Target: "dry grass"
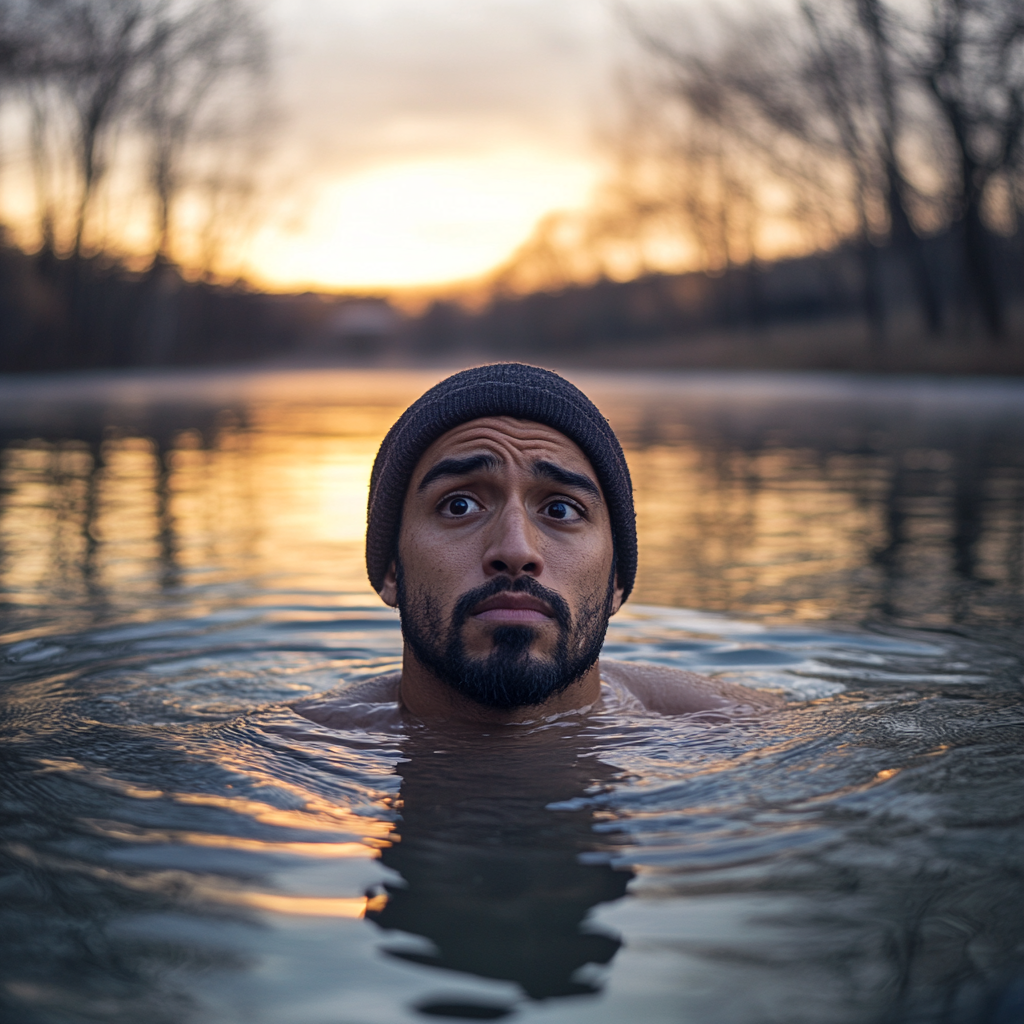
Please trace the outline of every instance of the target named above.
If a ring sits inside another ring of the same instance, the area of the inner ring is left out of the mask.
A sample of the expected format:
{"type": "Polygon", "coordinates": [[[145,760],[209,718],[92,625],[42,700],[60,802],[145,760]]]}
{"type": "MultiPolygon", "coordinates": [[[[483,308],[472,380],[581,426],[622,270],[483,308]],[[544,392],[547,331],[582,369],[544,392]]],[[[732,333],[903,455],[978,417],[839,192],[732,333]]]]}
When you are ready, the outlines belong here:
{"type": "Polygon", "coordinates": [[[742,329],[594,347],[572,360],[594,368],[672,369],[725,368],[753,370],[846,370],[876,372],[919,372],[943,374],[975,374],[1024,375],[1024,323],[1016,316],[1004,339],[996,345],[978,329],[951,331],[936,340],[924,335],[912,325],[892,324],[882,345],[873,345],[862,321],[835,321],[772,327],[757,331],[742,329]]]}

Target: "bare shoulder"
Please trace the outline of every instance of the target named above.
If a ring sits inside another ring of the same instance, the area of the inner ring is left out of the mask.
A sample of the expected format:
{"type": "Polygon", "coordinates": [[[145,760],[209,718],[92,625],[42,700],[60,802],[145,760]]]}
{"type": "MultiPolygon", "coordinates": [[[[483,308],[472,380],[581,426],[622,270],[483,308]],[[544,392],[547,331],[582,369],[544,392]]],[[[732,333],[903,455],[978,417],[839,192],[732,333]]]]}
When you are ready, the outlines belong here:
{"type": "Polygon", "coordinates": [[[735,684],[720,681],[688,671],[664,666],[608,660],[602,658],[600,662],[600,674],[610,682],[622,685],[636,696],[647,709],[662,714],[680,714],[719,709],[744,707],[756,710],[770,710],[785,707],[785,701],[776,696],[735,684]]]}
{"type": "Polygon", "coordinates": [[[293,703],[289,706],[298,714],[311,721],[329,728],[361,728],[382,724],[381,719],[392,717],[397,714],[397,710],[389,706],[397,703],[400,672],[376,677],[346,688],[342,691],[293,703]]]}

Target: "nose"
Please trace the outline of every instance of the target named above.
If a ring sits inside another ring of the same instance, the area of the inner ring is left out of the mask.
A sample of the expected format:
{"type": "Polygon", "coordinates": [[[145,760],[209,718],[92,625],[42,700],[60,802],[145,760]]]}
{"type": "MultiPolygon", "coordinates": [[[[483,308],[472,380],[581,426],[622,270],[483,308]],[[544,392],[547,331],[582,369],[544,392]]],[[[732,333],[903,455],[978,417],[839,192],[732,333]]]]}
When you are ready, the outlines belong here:
{"type": "Polygon", "coordinates": [[[484,555],[484,571],[487,576],[505,573],[513,577],[524,573],[538,578],[543,570],[543,557],[540,550],[538,531],[531,521],[526,509],[511,505],[505,508],[490,530],[484,555]]]}

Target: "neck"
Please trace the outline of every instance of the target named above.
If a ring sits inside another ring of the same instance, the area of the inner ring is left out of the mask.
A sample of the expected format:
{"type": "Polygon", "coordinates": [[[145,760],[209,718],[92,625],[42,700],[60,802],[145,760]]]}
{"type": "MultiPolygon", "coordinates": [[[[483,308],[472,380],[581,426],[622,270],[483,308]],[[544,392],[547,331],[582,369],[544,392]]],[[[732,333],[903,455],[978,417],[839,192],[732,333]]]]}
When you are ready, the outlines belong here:
{"type": "Polygon", "coordinates": [[[559,693],[540,704],[510,709],[499,709],[480,704],[459,693],[419,662],[406,646],[403,655],[403,666],[399,688],[399,701],[403,710],[419,718],[429,721],[453,721],[486,725],[512,724],[539,721],[557,715],[582,710],[594,704],[600,696],[600,677],[599,664],[595,663],[581,678],[559,693]]]}

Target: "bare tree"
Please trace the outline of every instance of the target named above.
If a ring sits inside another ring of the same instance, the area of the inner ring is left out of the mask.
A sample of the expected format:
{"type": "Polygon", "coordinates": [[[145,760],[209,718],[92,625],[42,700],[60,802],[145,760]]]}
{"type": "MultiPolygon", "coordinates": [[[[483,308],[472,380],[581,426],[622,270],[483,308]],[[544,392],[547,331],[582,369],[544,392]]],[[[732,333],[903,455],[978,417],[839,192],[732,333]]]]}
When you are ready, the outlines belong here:
{"type": "Polygon", "coordinates": [[[668,86],[664,92],[703,122],[708,139],[724,132],[741,150],[799,184],[804,195],[832,196],[834,203],[851,211],[856,225],[846,231],[856,239],[862,262],[866,313],[880,338],[882,323],[877,247],[883,243],[905,265],[928,332],[938,334],[943,320],[939,292],[925,255],[922,231],[953,232],[959,239],[962,276],[991,338],[999,339],[1005,331],[1005,300],[993,259],[991,223],[986,216],[998,188],[1019,189],[1024,162],[1024,0],[929,0],[898,4],[893,0],[795,0],[792,16],[749,14],[719,19],[715,45],[696,45],[684,35],[630,18],[631,27],[668,86]],[[916,149],[918,167],[923,153],[938,184],[923,191],[912,179],[921,177],[908,153],[916,149]]]}
{"type": "Polygon", "coordinates": [[[115,119],[129,104],[136,77],[144,63],[152,59],[166,42],[171,27],[164,15],[168,0],[42,0],[42,5],[52,11],[57,32],[51,41],[49,61],[71,106],[75,120],[74,151],[79,174],[79,196],[75,217],[73,254],[80,257],[91,203],[109,162],[102,146],[115,119]]]}
{"type": "Polygon", "coordinates": [[[45,94],[46,84],[36,79],[32,79],[25,84],[30,112],[30,149],[34,184],[37,198],[40,228],[41,253],[48,259],[56,250],[55,223],[56,219],[55,202],[53,191],[53,173],[49,133],[50,121],[49,112],[50,108],[45,94]]]}
{"type": "Polygon", "coordinates": [[[909,210],[913,190],[904,173],[898,155],[898,147],[907,119],[901,102],[905,85],[906,65],[894,46],[890,15],[880,0],[847,0],[847,4],[854,6],[859,22],[869,41],[873,75],[876,87],[875,114],[878,124],[879,156],[884,172],[884,198],[889,222],[890,242],[904,257],[910,268],[918,299],[923,311],[928,332],[933,335],[940,333],[942,326],[942,312],[936,287],[926,263],[920,235],[914,227],[909,210]]]}
{"type": "MultiPolygon", "coordinates": [[[[256,80],[265,69],[267,60],[263,38],[247,7],[237,0],[198,0],[169,9],[170,27],[161,46],[149,62],[142,92],[142,125],[150,144],[150,179],[156,203],[156,228],[155,261],[167,260],[170,248],[173,203],[182,186],[182,163],[185,149],[195,134],[197,120],[215,87],[224,85],[227,78],[235,76],[256,80]]],[[[239,86],[256,84],[242,81],[239,86]]]]}
{"type": "Polygon", "coordinates": [[[865,311],[875,339],[882,340],[882,308],[875,243],[883,233],[878,128],[873,117],[873,84],[866,48],[843,8],[822,8],[806,0],[788,21],[777,16],[719,20],[717,45],[698,44],[692,34],[686,45],[676,44],[674,35],[631,19],[631,28],[646,52],[657,59],[665,99],[683,109],[679,121],[687,126],[686,142],[667,152],[668,164],[674,163],[691,231],[698,240],[717,236],[716,247],[724,254],[711,263],[731,267],[736,235],[747,237],[745,262],[757,256],[756,230],[772,204],[767,195],[787,196],[789,220],[801,224],[823,248],[852,235],[856,240],[863,270],[865,311]]]}
{"type": "Polygon", "coordinates": [[[42,252],[56,251],[59,219],[66,227],[60,232],[74,257],[82,255],[98,190],[117,156],[117,139],[145,143],[148,152],[146,185],[153,195],[155,214],[154,251],[158,262],[167,260],[171,246],[175,198],[188,183],[189,149],[201,150],[202,176],[208,180],[219,148],[224,161],[242,133],[253,132],[253,97],[263,97],[262,84],[268,61],[264,34],[246,0],[0,0],[0,100],[14,94],[21,105],[36,192],[42,252]],[[55,183],[59,180],[66,187],[73,178],[75,197],[58,197],[55,183]]]}
{"type": "MultiPolygon", "coordinates": [[[[18,20],[18,75],[28,93],[32,148],[38,187],[42,187],[49,153],[44,141],[48,121],[52,119],[54,93],[61,95],[72,117],[70,148],[78,179],[72,234],[72,255],[82,255],[92,204],[113,157],[112,144],[117,133],[142,132],[150,141],[149,182],[155,196],[157,211],[156,251],[165,258],[169,245],[173,199],[179,190],[181,159],[200,112],[214,88],[235,72],[258,74],[266,59],[262,33],[242,0],[36,0],[22,9],[18,20]]],[[[52,237],[50,203],[42,201],[44,237],[52,237]]]]}
{"type": "Polygon", "coordinates": [[[851,37],[841,9],[823,10],[808,0],[802,0],[800,11],[810,31],[807,59],[803,75],[816,93],[850,169],[854,187],[853,198],[858,220],[857,243],[863,274],[864,309],[876,347],[881,347],[884,339],[884,306],[881,291],[878,252],[874,243],[870,212],[872,200],[879,190],[879,142],[884,139],[884,130],[879,132],[874,118],[864,115],[872,109],[873,83],[863,48],[855,34],[851,37]],[[839,19],[826,19],[829,13],[840,15],[839,19]]]}
{"type": "Polygon", "coordinates": [[[996,275],[984,213],[985,196],[996,179],[1020,166],[1024,136],[1024,0],[934,0],[911,16],[888,16],[898,28],[898,43],[917,79],[931,96],[952,146],[955,162],[948,175],[953,185],[952,219],[960,223],[964,269],[991,338],[1002,338],[1005,325],[1004,302],[996,275]]]}
{"type": "Polygon", "coordinates": [[[51,67],[48,30],[52,29],[47,4],[32,8],[7,0],[0,1],[0,102],[9,101],[14,97],[27,103],[29,114],[29,148],[40,219],[40,232],[44,250],[52,249],[54,217],[50,157],[48,138],[50,98],[46,95],[51,67]]]}

